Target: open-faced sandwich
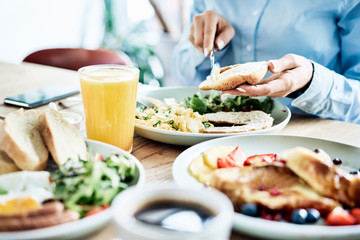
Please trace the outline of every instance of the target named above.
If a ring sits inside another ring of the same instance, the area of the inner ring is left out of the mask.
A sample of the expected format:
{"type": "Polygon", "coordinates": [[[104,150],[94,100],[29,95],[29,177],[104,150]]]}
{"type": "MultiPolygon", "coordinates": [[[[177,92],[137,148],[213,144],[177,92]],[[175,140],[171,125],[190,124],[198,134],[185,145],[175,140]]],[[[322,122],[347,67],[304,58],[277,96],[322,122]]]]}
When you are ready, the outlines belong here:
{"type": "Polygon", "coordinates": [[[254,85],[259,83],[263,79],[266,74],[268,70],[268,64],[264,60],[260,62],[249,62],[241,64],[232,65],[220,68],[214,68],[214,74],[210,76],[199,85],[199,90],[227,90],[234,89],[238,86],[242,84],[246,83],[254,85]]]}

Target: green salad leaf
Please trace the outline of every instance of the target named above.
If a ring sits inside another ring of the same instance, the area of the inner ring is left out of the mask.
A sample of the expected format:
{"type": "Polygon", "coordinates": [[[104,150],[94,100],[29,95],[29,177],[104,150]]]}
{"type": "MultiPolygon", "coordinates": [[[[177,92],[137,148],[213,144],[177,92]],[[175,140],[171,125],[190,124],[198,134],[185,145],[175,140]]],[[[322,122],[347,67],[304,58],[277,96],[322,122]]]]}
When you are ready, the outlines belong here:
{"type": "Polygon", "coordinates": [[[89,160],[75,159],[77,160],[70,159],[53,172],[51,176],[53,180],[53,191],[55,198],[62,201],[66,208],[78,212],[82,218],[95,206],[101,206],[110,204],[114,197],[129,186],[129,182],[134,178],[136,168],[135,163],[131,161],[124,156],[114,154],[103,160],[98,159],[93,157],[89,157],[89,160]]]}
{"type": "Polygon", "coordinates": [[[236,96],[226,97],[223,101],[220,97],[220,92],[216,91],[211,91],[207,96],[202,96],[199,92],[192,97],[185,98],[184,101],[187,108],[192,108],[194,112],[198,112],[199,114],[212,113],[223,111],[227,112],[228,111],[236,112],[239,111],[244,111],[261,110],[267,113],[271,113],[273,106],[273,101],[270,97],[266,97],[262,100],[254,98],[247,96],[236,96]]]}
{"type": "Polygon", "coordinates": [[[8,190],[7,190],[0,186],[0,195],[4,195],[8,194],[8,190]]]}

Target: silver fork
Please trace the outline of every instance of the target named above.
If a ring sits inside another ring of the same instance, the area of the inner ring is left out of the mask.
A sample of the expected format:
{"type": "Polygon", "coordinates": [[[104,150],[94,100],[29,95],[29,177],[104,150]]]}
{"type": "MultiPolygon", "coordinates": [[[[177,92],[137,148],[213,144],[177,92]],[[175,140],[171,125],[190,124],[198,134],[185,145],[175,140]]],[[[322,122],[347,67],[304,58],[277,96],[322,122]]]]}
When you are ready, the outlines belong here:
{"type": "Polygon", "coordinates": [[[213,69],[215,61],[214,52],[214,48],[210,51],[210,55],[211,67],[213,69]]]}
{"type": "Polygon", "coordinates": [[[210,52],[210,56],[209,54],[211,65],[211,74],[210,74],[212,79],[215,79],[215,74],[214,67],[216,64],[219,68],[219,64],[217,62],[215,65],[214,47],[210,52]]]}

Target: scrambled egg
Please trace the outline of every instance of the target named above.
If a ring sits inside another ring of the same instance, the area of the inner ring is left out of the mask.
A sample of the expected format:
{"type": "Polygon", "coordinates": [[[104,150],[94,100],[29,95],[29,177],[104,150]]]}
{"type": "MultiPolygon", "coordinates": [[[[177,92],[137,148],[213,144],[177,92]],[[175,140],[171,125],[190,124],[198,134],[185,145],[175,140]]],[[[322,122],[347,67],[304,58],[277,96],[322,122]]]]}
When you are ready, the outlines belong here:
{"type": "Polygon", "coordinates": [[[189,108],[188,109],[184,108],[184,103],[177,103],[171,106],[165,105],[160,105],[154,108],[137,109],[136,111],[135,122],[142,125],[155,128],[174,131],[188,132],[195,133],[202,133],[206,126],[207,128],[213,125],[205,121],[208,121],[198,113],[189,108]]]}

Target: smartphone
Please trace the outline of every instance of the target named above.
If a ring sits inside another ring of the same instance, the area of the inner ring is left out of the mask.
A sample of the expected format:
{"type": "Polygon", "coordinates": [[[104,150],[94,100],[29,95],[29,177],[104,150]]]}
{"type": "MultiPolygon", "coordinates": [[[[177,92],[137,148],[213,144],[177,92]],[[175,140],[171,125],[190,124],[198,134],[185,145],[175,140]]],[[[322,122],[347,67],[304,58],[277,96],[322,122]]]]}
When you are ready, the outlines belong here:
{"type": "Polygon", "coordinates": [[[18,106],[28,108],[32,108],[47,104],[47,103],[76,94],[80,92],[78,87],[72,85],[58,84],[49,85],[44,87],[26,92],[25,93],[10,97],[6,97],[3,103],[18,106]]]}

